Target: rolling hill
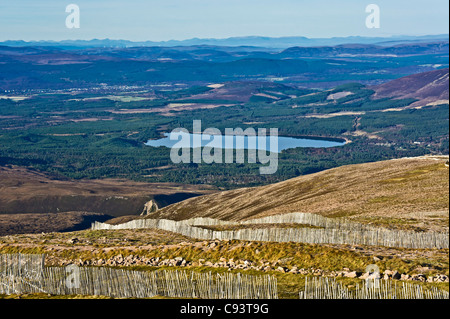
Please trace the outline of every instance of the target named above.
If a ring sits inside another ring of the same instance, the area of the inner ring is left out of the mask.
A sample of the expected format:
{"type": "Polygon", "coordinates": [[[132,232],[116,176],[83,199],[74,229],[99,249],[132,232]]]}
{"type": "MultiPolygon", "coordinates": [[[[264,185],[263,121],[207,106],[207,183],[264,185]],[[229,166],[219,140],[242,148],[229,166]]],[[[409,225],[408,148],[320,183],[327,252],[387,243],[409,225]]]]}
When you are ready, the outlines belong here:
{"type": "Polygon", "coordinates": [[[2,42],[0,44],[23,47],[32,45],[63,47],[73,49],[84,47],[92,48],[99,47],[117,47],[119,48],[149,46],[161,46],[165,47],[180,46],[211,45],[209,46],[228,46],[233,47],[238,46],[247,46],[273,48],[285,48],[295,46],[300,46],[335,45],[351,43],[379,44],[406,43],[437,41],[448,40],[448,34],[440,34],[438,35],[414,36],[369,37],[354,36],[344,37],[322,38],[309,38],[300,36],[282,37],[248,36],[224,38],[220,39],[214,38],[195,38],[183,40],[173,40],[157,42],[153,41],[136,42],[125,40],[99,39],[85,40],[45,41],[31,41],[13,40],[2,42]]]}
{"type": "Polygon", "coordinates": [[[418,99],[419,100],[412,105],[418,105],[423,106],[430,103],[434,103],[449,104],[449,68],[446,68],[437,70],[421,73],[408,76],[393,80],[372,88],[376,91],[374,97],[379,98],[388,97],[403,98],[401,99],[410,98],[418,99]]]}
{"type": "Polygon", "coordinates": [[[163,183],[143,183],[111,179],[78,181],[59,177],[20,167],[0,166],[0,235],[19,233],[35,233],[84,229],[90,226],[90,222],[110,219],[111,217],[132,214],[137,215],[141,213],[146,202],[154,200],[160,208],[177,201],[210,192],[194,186],[163,183]]]}
{"type": "Polygon", "coordinates": [[[216,46],[221,43],[169,46],[122,47],[108,46],[66,47],[63,42],[53,45],[49,43],[29,43],[25,46],[12,42],[0,43],[0,90],[24,90],[28,89],[55,90],[81,88],[85,89],[108,86],[145,86],[163,83],[182,83],[192,85],[205,84],[211,82],[222,83],[228,81],[274,81],[312,88],[328,88],[353,81],[374,85],[403,76],[433,70],[439,67],[448,67],[448,40],[444,39],[438,40],[430,39],[429,42],[395,43],[385,45],[361,44],[348,44],[307,47],[298,47],[299,43],[295,42],[284,50],[250,46],[252,42],[244,46],[216,46]]]}
{"type": "Polygon", "coordinates": [[[86,211],[117,216],[128,214],[140,214],[146,202],[153,199],[157,201],[159,208],[180,200],[210,192],[206,190],[200,190],[197,186],[180,185],[173,183],[144,183],[115,179],[93,180],[76,180],[56,178],[44,173],[20,167],[0,167],[0,214],[33,213],[50,213],[80,211],[86,211]]]}
{"type": "Polygon", "coordinates": [[[447,164],[448,156],[437,157],[433,156],[406,158],[363,164],[344,166],[292,179],[275,184],[261,187],[238,189],[194,198],[168,206],[149,216],[149,218],[163,218],[181,220],[196,217],[206,217],[237,221],[279,214],[297,212],[314,213],[331,217],[340,217],[344,216],[361,220],[370,220],[385,219],[385,222],[401,219],[412,222],[420,222],[423,228],[433,228],[446,219],[446,227],[448,227],[449,191],[449,172],[447,164]]]}

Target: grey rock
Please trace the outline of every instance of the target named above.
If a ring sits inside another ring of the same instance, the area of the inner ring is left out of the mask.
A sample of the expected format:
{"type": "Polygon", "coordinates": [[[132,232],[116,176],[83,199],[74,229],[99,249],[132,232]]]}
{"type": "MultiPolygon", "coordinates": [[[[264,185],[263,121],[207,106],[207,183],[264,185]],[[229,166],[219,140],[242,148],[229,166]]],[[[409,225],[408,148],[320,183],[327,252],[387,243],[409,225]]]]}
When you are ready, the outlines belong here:
{"type": "Polygon", "coordinates": [[[371,273],[367,272],[365,273],[362,275],[361,275],[360,279],[366,280],[365,279],[369,278],[370,274],[371,273]]]}
{"type": "Polygon", "coordinates": [[[410,280],[411,276],[407,274],[402,274],[400,280],[407,281],[405,280],[410,280]]]}
{"type": "Polygon", "coordinates": [[[392,279],[398,280],[401,279],[401,275],[398,271],[394,271],[392,275],[392,279]]]}
{"type": "Polygon", "coordinates": [[[151,200],[145,204],[143,210],[140,215],[141,216],[145,216],[150,215],[150,214],[155,212],[158,211],[159,207],[158,207],[157,203],[152,200],[151,200]]]}
{"type": "Polygon", "coordinates": [[[358,273],[355,271],[351,272],[345,272],[344,275],[345,277],[350,278],[356,278],[358,277],[358,273]]]}
{"type": "Polygon", "coordinates": [[[78,243],[79,241],[79,239],[75,237],[70,239],[67,241],[67,243],[72,244],[78,243]]]}
{"type": "Polygon", "coordinates": [[[278,267],[276,270],[276,271],[284,273],[286,273],[286,268],[282,267],[278,267]]]}

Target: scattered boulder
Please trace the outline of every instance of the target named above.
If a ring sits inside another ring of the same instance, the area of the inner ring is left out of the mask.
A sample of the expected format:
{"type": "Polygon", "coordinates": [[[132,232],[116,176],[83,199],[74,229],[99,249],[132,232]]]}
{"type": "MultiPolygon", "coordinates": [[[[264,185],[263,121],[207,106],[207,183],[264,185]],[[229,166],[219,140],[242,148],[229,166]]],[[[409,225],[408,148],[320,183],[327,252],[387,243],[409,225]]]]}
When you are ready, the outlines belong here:
{"type": "Polygon", "coordinates": [[[248,260],[246,260],[242,261],[243,264],[247,266],[251,266],[253,264],[252,261],[248,260]]]}
{"type": "Polygon", "coordinates": [[[398,271],[394,271],[392,274],[392,279],[398,280],[401,279],[401,275],[398,271]]]}
{"type": "Polygon", "coordinates": [[[287,269],[284,267],[278,267],[276,270],[276,271],[284,273],[286,273],[287,269]]]}
{"type": "Polygon", "coordinates": [[[366,280],[367,279],[370,277],[371,273],[367,272],[365,273],[362,275],[361,275],[360,279],[366,280]]]}
{"type": "Polygon", "coordinates": [[[66,242],[69,244],[74,244],[79,242],[79,239],[75,237],[70,239],[66,242]]]}
{"type": "Polygon", "coordinates": [[[151,200],[145,204],[142,213],[141,212],[140,216],[146,216],[159,210],[159,208],[157,204],[152,200],[151,200]]]}
{"type": "Polygon", "coordinates": [[[434,277],[434,282],[449,282],[449,277],[445,275],[438,275],[434,277]]]}
{"type": "Polygon", "coordinates": [[[124,260],[123,256],[121,255],[123,254],[120,254],[116,256],[115,255],[114,259],[118,264],[122,264],[124,260]]]}
{"type": "Polygon", "coordinates": [[[94,258],[89,260],[75,260],[52,256],[46,257],[46,264],[57,266],[65,266],[71,264],[75,264],[81,266],[121,266],[125,267],[135,265],[147,265],[155,267],[169,266],[176,267],[199,267],[204,266],[218,268],[226,268],[230,271],[234,269],[247,270],[254,270],[267,272],[274,271],[293,274],[335,277],[358,278],[362,280],[371,279],[377,279],[392,280],[413,281],[428,282],[432,283],[449,282],[449,276],[442,274],[431,275],[427,277],[425,274],[418,274],[412,275],[406,274],[402,274],[397,271],[389,270],[384,271],[383,275],[371,273],[363,273],[355,271],[349,271],[347,267],[342,271],[325,271],[322,269],[316,269],[312,268],[306,269],[295,266],[288,268],[278,261],[270,262],[267,260],[260,260],[258,263],[250,260],[239,260],[227,259],[222,257],[219,262],[204,261],[206,259],[200,259],[196,261],[187,261],[182,256],[171,259],[162,259],[166,256],[158,257],[143,257],[131,254],[124,257],[121,253],[108,259],[99,258],[99,259],[94,258]]]}
{"type": "Polygon", "coordinates": [[[412,275],[411,280],[416,281],[425,282],[427,281],[427,277],[425,275],[421,274],[414,274],[416,275],[412,275]]]}
{"type": "Polygon", "coordinates": [[[288,272],[291,273],[295,274],[299,273],[298,267],[294,267],[288,272]]]}
{"type": "Polygon", "coordinates": [[[405,281],[410,280],[411,276],[407,274],[402,274],[400,280],[401,280],[405,281]]]}
{"type": "Polygon", "coordinates": [[[351,272],[346,272],[344,273],[344,277],[351,278],[356,278],[358,277],[358,273],[355,271],[351,272]]]}

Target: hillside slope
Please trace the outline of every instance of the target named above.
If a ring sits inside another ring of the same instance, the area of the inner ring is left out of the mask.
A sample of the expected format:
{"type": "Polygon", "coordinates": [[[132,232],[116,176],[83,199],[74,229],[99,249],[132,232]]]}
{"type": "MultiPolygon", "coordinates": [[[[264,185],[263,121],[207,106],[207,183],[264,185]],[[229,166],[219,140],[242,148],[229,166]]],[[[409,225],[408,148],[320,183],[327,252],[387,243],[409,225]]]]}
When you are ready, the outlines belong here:
{"type": "Polygon", "coordinates": [[[196,217],[209,217],[227,220],[240,220],[271,215],[295,212],[315,213],[331,217],[346,216],[353,218],[371,218],[375,217],[406,218],[425,216],[441,216],[448,221],[449,197],[449,172],[446,163],[448,157],[424,157],[408,158],[340,167],[262,187],[239,189],[198,197],[168,206],[151,215],[150,218],[166,218],[178,220],[196,217]]]}
{"type": "Polygon", "coordinates": [[[27,213],[36,214],[58,213],[65,212],[91,212],[113,216],[134,215],[141,213],[146,202],[153,199],[157,202],[160,207],[194,196],[202,194],[209,194],[209,190],[201,190],[195,186],[165,183],[146,183],[115,179],[93,180],[72,180],[68,179],[60,180],[44,173],[20,167],[0,167],[0,214],[23,214],[27,213]]]}
{"type": "Polygon", "coordinates": [[[403,98],[414,98],[420,100],[413,104],[423,106],[429,103],[448,103],[449,99],[449,68],[436,70],[412,75],[393,80],[373,88],[376,92],[374,96],[377,98],[390,97],[403,98]]]}

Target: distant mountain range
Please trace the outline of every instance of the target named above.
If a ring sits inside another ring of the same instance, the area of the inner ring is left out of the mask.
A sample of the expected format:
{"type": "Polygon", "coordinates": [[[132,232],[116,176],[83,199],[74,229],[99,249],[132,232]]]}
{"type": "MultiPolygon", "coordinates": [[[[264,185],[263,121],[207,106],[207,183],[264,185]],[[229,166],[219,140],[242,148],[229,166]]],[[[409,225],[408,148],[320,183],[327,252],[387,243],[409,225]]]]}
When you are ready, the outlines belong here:
{"type": "Polygon", "coordinates": [[[377,85],[399,77],[448,67],[449,42],[436,40],[429,42],[411,42],[389,46],[369,44],[345,44],[333,46],[297,47],[283,49],[202,45],[169,47],[73,47],[69,49],[59,46],[0,46],[0,90],[53,89],[61,89],[95,87],[101,84],[140,86],[161,83],[185,83],[191,85],[204,85],[210,83],[222,83],[232,81],[275,81],[285,84],[311,88],[330,88],[344,83],[353,82],[369,85],[377,85]]]}
{"type": "Polygon", "coordinates": [[[243,46],[282,49],[298,46],[308,47],[317,46],[331,46],[345,44],[372,44],[392,46],[397,44],[414,43],[437,41],[449,41],[449,34],[442,34],[440,35],[414,36],[371,37],[352,36],[348,37],[318,38],[296,37],[280,37],[276,38],[272,37],[253,36],[243,37],[234,37],[222,39],[216,39],[212,38],[206,39],[195,38],[186,40],[174,40],[157,42],[153,41],[148,41],[136,42],[125,40],[99,39],[85,40],[45,41],[33,41],[11,40],[0,42],[0,45],[11,46],[52,46],[68,48],[93,47],[118,47],[123,48],[127,47],[150,46],[163,46],[167,47],[180,46],[190,46],[201,45],[239,47],[243,46]]]}

